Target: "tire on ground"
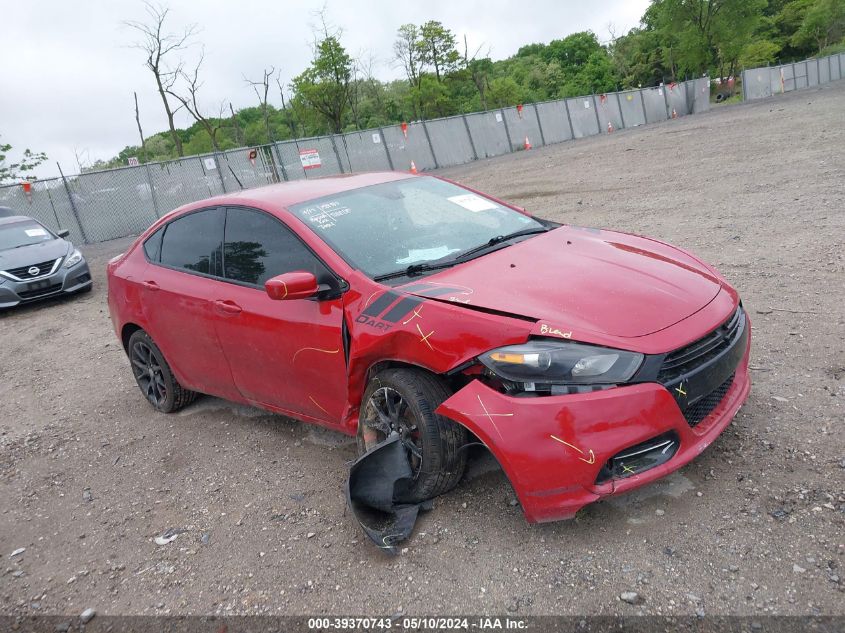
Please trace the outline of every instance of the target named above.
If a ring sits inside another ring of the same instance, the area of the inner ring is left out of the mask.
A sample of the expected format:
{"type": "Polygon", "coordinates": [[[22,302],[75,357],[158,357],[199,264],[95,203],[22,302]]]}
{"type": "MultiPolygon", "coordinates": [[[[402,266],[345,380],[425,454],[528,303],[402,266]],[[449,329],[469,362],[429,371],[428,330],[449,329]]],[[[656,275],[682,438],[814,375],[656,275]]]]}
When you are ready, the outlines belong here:
{"type": "MultiPolygon", "coordinates": [[[[389,387],[398,392],[406,402],[416,421],[422,445],[422,462],[420,471],[410,490],[413,501],[420,502],[445,493],[456,486],[463,475],[466,464],[466,451],[460,449],[467,443],[467,432],[465,428],[449,419],[434,413],[438,406],[452,394],[441,378],[425,371],[416,369],[394,368],[380,371],[369,382],[362,401],[362,411],[372,395],[378,388],[389,387]]],[[[365,451],[362,435],[362,426],[359,422],[358,439],[359,455],[365,451]]]]}
{"type": "Polygon", "coordinates": [[[182,387],[174,375],[165,357],[153,340],[144,330],[138,330],[131,335],[127,347],[127,352],[131,361],[132,350],[135,344],[142,342],[149,347],[159,364],[161,368],[167,396],[161,404],[156,404],[147,400],[154,408],[164,413],[173,413],[183,408],[193,402],[199,394],[182,387]]]}

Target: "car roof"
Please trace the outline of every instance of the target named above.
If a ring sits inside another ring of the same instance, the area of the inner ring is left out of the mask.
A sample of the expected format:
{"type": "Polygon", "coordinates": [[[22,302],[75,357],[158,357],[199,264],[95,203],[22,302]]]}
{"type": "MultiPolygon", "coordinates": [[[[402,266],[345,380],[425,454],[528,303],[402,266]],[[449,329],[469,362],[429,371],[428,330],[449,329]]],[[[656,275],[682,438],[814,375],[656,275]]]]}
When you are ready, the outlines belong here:
{"type": "Polygon", "coordinates": [[[280,183],[218,196],[186,205],[183,209],[205,206],[212,201],[219,204],[251,204],[270,211],[280,211],[303,202],[372,185],[416,177],[410,173],[396,172],[371,172],[359,174],[348,174],[339,176],[314,178],[280,183]]]}
{"type": "Polygon", "coordinates": [[[32,221],[34,219],[28,216],[14,215],[12,216],[0,217],[0,225],[10,224],[26,220],[32,221]]]}

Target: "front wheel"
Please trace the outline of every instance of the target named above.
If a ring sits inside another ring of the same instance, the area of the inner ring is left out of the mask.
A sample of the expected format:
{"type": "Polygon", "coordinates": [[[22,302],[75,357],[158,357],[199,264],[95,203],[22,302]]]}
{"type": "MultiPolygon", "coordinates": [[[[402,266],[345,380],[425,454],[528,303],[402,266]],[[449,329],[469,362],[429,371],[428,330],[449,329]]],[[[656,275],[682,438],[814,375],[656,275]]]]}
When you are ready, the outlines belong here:
{"type": "Polygon", "coordinates": [[[195,400],[198,394],[182,387],[173,374],[171,369],[161,351],[148,334],[142,330],[138,330],[130,337],[128,345],[128,353],[134,377],[141,391],[153,407],[159,411],[166,413],[172,413],[186,406],[195,400]]]}
{"type": "Polygon", "coordinates": [[[365,390],[360,414],[357,437],[359,454],[363,454],[383,441],[394,431],[398,433],[407,452],[413,476],[409,491],[411,500],[419,502],[443,494],[456,486],[463,474],[466,462],[466,453],[460,449],[467,442],[467,432],[462,426],[433,412],[451,393],[438,377],[419,369],[387,369],[375,375],[365,390]]]}

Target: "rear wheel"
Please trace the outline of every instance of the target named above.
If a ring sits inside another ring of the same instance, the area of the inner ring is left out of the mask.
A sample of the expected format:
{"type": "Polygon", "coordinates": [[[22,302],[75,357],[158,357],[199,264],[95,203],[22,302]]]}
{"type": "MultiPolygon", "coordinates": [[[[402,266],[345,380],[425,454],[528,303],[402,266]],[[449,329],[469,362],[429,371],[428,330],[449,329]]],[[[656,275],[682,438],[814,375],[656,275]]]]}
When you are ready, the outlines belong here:
{"type": "Polygon", "coordinates": [[[172,413],[186,406],[195,400],[198,394],[182,387],[176,379],[161,351],[148,334],[142,330],[138,330],[130,337],[128,345],[128,353],[134,377],[141,391],[154,408],[165,413],[172,413]]]}
{"type": "Polygon", "coordinates": [[[421,370],[411,369],[389,369],[378,373],[370,382],[364,394],[358,428],[358,450],[360,454],[372,449],[396,430],[407,452],[413,475],[410,493],[413,501],[422,501],[444,493],[456,486],[464,472],[466,457],[465,451],[460,450],[467,440],[466,430],[454,422],[433,412],[451,393],[439,378],[421,370]]]}

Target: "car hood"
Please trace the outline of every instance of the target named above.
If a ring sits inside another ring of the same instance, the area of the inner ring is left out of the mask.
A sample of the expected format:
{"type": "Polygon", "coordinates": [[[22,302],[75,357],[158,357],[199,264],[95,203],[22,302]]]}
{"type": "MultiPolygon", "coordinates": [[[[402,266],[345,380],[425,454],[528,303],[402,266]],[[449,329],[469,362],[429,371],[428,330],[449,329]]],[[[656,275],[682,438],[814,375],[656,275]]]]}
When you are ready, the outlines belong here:
{"type": "Polygon", "coordinates": [[[405,285],[401,289],[412,294],[463,303],[468,307],[542,320],[563,331],[587,331],[623,338],[644,336],[669,327],[700,310],[713,300],[721,289],[721,281],[699,261],[678,249],[650,239],[614,232],[565,226],[405,285]]]}
{"type": "Polygon", "coordinates": [[[63,257],[68,254],[71,246],[68,242],[62,239],[56,239],[24,247],[0,251],[0,270],[7,270],[35,264],[63,257]]]}

